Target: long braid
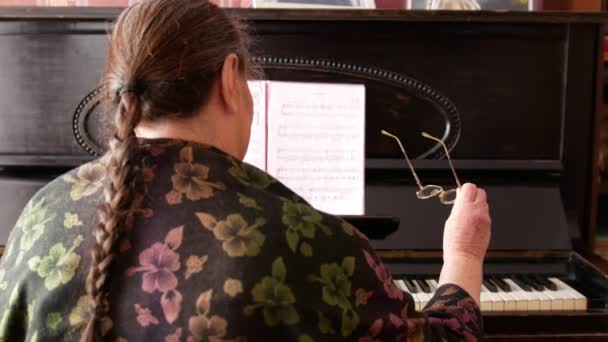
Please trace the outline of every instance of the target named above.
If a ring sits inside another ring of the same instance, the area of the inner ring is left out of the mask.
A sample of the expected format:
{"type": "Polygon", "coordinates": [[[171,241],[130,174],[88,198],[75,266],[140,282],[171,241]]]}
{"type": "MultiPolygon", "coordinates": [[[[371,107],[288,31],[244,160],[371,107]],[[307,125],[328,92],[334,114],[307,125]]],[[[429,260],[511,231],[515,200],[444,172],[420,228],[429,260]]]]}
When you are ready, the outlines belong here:
{"type": "Polygon", "coordinates": [[[110,312],[109,287],[110,269],[115,256],[115,246],[121,235],[130,230],[140,194],[138,189],[142,171],[141,160],[134,130],[141,120],[151,123],[158,120],[195,117],[208,100],[214,84],[227,56],[232,53],[238,56],[240,70],[244,76],[254,70],[249,62],[248,41],[244,28],[239,21],[228,16],[222,9],[206,0],[142,0],[124,10],[114,25],[102,84],[105,91],[104,104],[115,110],[115,132],[106,155],[108,180],[105,190],[105,200],[98,209],[99,223],[93,230],[95,242],[91,250],[91,263],[86,282],[86,293],[90,302],[88,319],[81,333],[80,342],[90,342],[100,340],[110,312]]]}
{"type": "Polygon", "coordinates": [[[141,118],[141,109],[139,96],[130,91],[120,95],[120,104],[115,117],[115,134],[110,142],[109,161],[107,165],[109,181],[105,190],[105,202],[98,208],[99,223],[95,228],[93,233],[96,240],[91,252],[92,259],[86,283],[86,291],[90,299],[90,306],[89,319],[81,335],[80,342],[89,342],[99,340],[100,336],[99,321],[109,313],[106,285],[110,267],[114,258],[114,247],[116,242],[125,230],[125,225],[132,221],[133,206],[138,176],[140,172],[140,163],[137,157],[138,148],[134,130],[141,118]]]}

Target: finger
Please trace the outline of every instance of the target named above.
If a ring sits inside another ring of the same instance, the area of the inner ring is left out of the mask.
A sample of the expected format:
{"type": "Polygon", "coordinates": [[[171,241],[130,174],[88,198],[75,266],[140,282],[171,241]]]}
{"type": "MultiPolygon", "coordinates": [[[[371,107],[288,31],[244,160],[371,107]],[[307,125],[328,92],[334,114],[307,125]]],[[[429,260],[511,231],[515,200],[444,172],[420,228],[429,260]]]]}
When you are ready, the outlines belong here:
{"type": "Polygon", "coordinates": [[[475,200],[475,202],[482,203],[487,201],[487,194],[485,190],[481,188],[477,188],[477,196],[475,200]]]}
{"type": "Polygon", "coordinates": [[[477,196],[477,188],[474,184],[470,183],[465,183],[459,190],[457,193],[457,200],[460,202],[474,202],[477,196]]]}

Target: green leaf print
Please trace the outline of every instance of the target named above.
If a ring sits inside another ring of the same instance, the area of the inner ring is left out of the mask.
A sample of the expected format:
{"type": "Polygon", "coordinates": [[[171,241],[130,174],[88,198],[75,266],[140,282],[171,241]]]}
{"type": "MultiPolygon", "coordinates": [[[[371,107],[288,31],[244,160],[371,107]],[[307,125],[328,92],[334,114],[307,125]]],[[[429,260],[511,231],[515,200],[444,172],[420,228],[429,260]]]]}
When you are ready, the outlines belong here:
{"type": "Polygon", "coordinates": [[[323,300],[330,305],[336,305],[344,309],[350,308],[350,302],[349,298],[351,293],[351,285],[348,273],[345,269],[337,264],[333,263],[334,264],[325,264],[321,265],[321,280],[324,285],[322,290],[323,294],[323,300]]]}
{"type": "Polygon", "coordinates": [[[49,255],[45,256],[41,259],[40,257],[36,256],[32,258],[28,261],[28,265],[31,270],[37,273],[39,277],[45,279],[44,283],[46,288],[50,291],[62,284],[67,284],[73,277],[81,259],[74,251],[82,242],[84,236],[80,235],[74,239],[72,247],[67,251],[61,243],[56,244],[50,248],[49,255]]]}
{"type": "Polygon", "coordinates": [[[78,169],[76,179],[70,175],[63,176],[63,180],[73,185],[70,194],[70,196],[73,201],[78,201],[83,198],[94,194],[102,188],[106,173],[106,168],[100,163],[89,163],[83,165],[78,169]]]}
{"type": "Polygon", "coordinates": [[[70,229],[74,227],[74,226],[78,226],[82,225],[82,222],[81,222],[77,213],[73,213],[67,212],[64,216],[64,226],[66,229],[70,229]]]}
{"type": "Polygon", "coordinates": [[[56,330],[58,326],[62,321],[62,316],[60,312],[52,312],[47,315],[46,326],[48,329],[52,330],[56,330]]]}
{"type": "Polygon", "coordinates": [[[44,232],[46,224],[53,220],[56,214],[49,214],[44,205],[44,197],[40,201],[36,202],[33,200],[26,205],[22,214],[16,223],[16,227],[21,229],[22,233],[19,243],[19,253],[15,265],[20,264],[25,252],[29,251],[44,232]]]}
{"type": "Polygon", "coordinates": [[[300,238],[297,232],[297,231],[288,228],[286,231],[286,236],[289,248],[294,252],[298,249],[297,248],[300,238]]]}
{"type": "Polygon", "coordinates": [[[304,239],[311,239],[315,238],[317,229],[321,229],[324,234],[331,236],[332,234],[331,230],[322,223],[322,215],[318,211],[306,204],[283,199],[283,211],[282,222],[287,227],[286,232],[286,238],[288,245],[293,252],[299,251],[303,256],[312,256],[313,250],[312,244],[302,241],[304,239]],[[299,249],[298,244],[302,244],[299,249]]]}
{"type": "Polygon", "coordinates": [[[341,226],[344,232],[348,235],[353,236],[354,232],[354,227],[350,224],[344,221],[343,221],[341,226]]]}
{"type": "Polygon", "coordinates": [[[240,203],[246,207],[249,208],[257,209],[258,210],[262,210],[262,209],[257,203],[255,199],[248,197],[240,193],[237,193],[238,198],[240,203]]]}
{"type": "MultiPolygon", "coordinates": [[[[343,336],[350,336],[359,323],[359,317],[352,308],[351,297],[351,281],[350,277],[354,274],[355,266],[355,257],[344,257],[340,266],[338,263],[324,264],[320,265],[320,276],[312,275],[308,276],[309,281],[322,284],[321,295],[323,301],[330,306],[338,306],[342,311],[341,332],[343,336]]],[[[319,326],[321,330],[322,321],[320,316],[319,326]]]]}
{"type": "Polygon", "coordinates": [[[17,316],[26,315],[26,312],[21,311],[17,306],[19,298],[19,283],[13,289],[10,296],[6,309],[2,315],[0,319],[0,341],[5,341],[7,336],[6,334],[9,333],[9,327],[10,323],[9,318],[12,316],[17,316]]]}
{"type": "Polygon", "coordinates": [[[4,279],[6,272],[4,269],[0,269],[0,290],[2,291],[6,290],[6,289],[8,285],[8,281],[4,280],[4,279]]]}
{"type": "Polygon", "coordinates": [[[89,315],[87,310],[90,304],[90,297],[85,295],[80,297],[75,307],[71,311],[68,318],[69,320],[70,326],[79,326],[83,324],[88,320],[89,315]]]}
{"type": "Polygon", "coordinates": [[[231,257],[254,256],[258,255],[265,240],[265,236],[259,231],[259,227],[263,226],[266,222],[264,218],[258,218],[252,226],[239,214],[231,214],[227,216],[226,220],[218,221],[210,214],[199,212],[196,215],[204,227],[212,231],[216,239],[222,242],[222,247],[227,254],[231,257]]]}
{"type": "Polygon", "coordinates": [[[305,256],[309,257],[313,255],[313,250],[311,245],[306,242],[302,242],[302,243],[300,246],[300,253],[305,256]]]}
{"type": "Polygon", "coordinates": [[[244,185],[259,189],[264,189],[268,187],[268,186],[273,183],[277,181],[266,173],[252,166],[243,163],[239,163],[231,159],[233,165],[228,171],[231,175],[244,185]]]}
{"type": "Polygon", "coordinates": [[[303,334],[298,337],[298,342],[314,342],[314,340],[309,336],[305,334],[303,334]]]}
{"type": "Polygon", "coordinates": [[[350,309],[346,310],[343,310],[342,315],[342,319],[341,332],[343,336],[350,336],[359,323],[359,317],[355,311],[350,309]]]}
{"type": "Polygon", "coordinates": [[[246,306],[243,311],[245,315],[253,315],[256,310],[261,307],[263,314],[265,323],[269,326],[275,326],[280,324],[291,325],[299,322],[300,318],[293,304],[296,302],[295,296],[290,288],[284,282],[286,275],[286,267],[281,257],[279,257],[272,263],[272,276],[266,276],[259,282],[255,285],[251,292],[255,304],[246,306]]]}
{"type": "Polygon", "coordinates": [[[346,272],[348,276],[352,276],[354,272],[355,264],[355,258],[351,256],[352,257],[346,257],[344,258],[342,263],[342,267],[346,272]]]}
{"type": "Polygon", "coordinates": [[[26,312],[28,324],[28,329],[30,329],[32,324],[35,310],[36,304],[36,300],[33,300],[27,307],[27,312],[26,312]]]}
{"type": "Polygon", "coordinates": [[[320,311],[318,311],[318,315],[319,321],[318,326],[321,332],[324,334],[334,333],[334,331],[331,325],[331,321],[320,311]]]}
{"type": "Polygon", "coordinates": [[[278,258],[273,262],[272,267],[272,276],[281,282],[285,281],[286,274],[286,270],[285,265],[282,258],[278,258]]]}

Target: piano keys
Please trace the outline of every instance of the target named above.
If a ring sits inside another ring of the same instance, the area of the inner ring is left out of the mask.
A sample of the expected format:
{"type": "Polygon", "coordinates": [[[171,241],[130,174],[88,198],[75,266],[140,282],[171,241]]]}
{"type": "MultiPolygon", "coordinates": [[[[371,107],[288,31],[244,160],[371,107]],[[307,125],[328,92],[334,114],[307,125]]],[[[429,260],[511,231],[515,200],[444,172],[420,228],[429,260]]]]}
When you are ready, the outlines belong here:
{"type": "MultiPolygon", "coordinates": [[[[575,285],[568,285],[566,280],[562,280],[556,277],[546,277],[535,274],[534,275],[496,276],[485,276],[481,291],[480,308],[481,312],[508,312],[517,311],[529,313],[542,312],[565,312],[579,311],[584,312],[588,310],[586,297],[575,289],[575,285]],[[553,284],[554,286],[545,287],[544,285],[539,289],[532,287],[532,283],[525,281],[528,285],[524,289],[517,284],[514,279],[519,276],[541,278],[548,284],[553,284]],[[500,287],[493,285],[490,290],[486,285],[493,282],[492,278],[499,279],[509,286],[500,287]]],[[[395,276],[394,282],[400,288],[414,297],[417,310],[423,309],[438,287],[438,277],[425,276],[419,277],[395,276]],[[413,283],[417,286],[406,286],[406,282],[413,283]]],[[[608,293],[608,287],[601,288],[608,293]]]]}

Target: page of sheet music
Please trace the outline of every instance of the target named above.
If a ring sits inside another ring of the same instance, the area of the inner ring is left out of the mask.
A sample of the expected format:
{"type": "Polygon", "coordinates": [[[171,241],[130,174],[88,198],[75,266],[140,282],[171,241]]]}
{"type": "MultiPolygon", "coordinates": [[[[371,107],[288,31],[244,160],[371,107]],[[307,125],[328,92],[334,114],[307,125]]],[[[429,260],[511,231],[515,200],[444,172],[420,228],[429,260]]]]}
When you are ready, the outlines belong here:
{"type": "Polygon", "coordinates": [[[266,87],[267,81],[249,81],[248,84],[253,100],[253,106],[254,110],[250,139],[247,152],[243,160],[246,162],[266,171],[266,87]]]}
{"type": "Polygon", "coordinates": [[[281,82],[268,82],[268,151],[267,160],[268,172],[283,182],[317,209],[334,214],[364,215],[364,161],[365,125],[365,90],[364,85],[281,82]]]}

